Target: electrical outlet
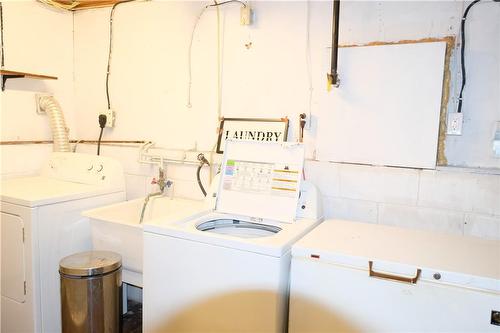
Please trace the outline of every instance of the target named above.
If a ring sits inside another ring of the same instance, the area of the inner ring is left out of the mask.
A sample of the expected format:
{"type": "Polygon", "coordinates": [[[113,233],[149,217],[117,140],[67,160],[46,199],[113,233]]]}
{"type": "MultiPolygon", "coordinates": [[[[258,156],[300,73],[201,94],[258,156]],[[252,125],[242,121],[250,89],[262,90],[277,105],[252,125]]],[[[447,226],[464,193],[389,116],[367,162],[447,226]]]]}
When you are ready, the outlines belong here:
{"type": "Polygon", "coordinates": [[[462,113],[454,112],[448,114],[447,123],[447,134],[450,135],[462,135],[463,115],[462,113]]]}
{"type": "Polygon", "coordinates": [[[493,141],[493,149],[494,155],[496,158],[500,158],[500,121],[495,123],[495,131],[493,141]]]}
{"type": "Polygon", "coordinates": [[[106,115],[106,123],[105,127],[112,128],[114,127],[115,119],[116,115],[114,111],[110,109],[109,109],[104,112],[100,113],[106,115]]]}

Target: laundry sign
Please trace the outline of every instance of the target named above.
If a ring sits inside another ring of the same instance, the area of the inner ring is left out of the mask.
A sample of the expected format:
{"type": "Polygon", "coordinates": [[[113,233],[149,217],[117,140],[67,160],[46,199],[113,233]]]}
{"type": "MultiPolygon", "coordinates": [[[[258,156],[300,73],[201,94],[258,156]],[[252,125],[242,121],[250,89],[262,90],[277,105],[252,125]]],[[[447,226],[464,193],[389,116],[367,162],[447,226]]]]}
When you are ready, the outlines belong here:
{"type": "Polygon", "coordinates": [[[220,122],[217,149],[217,153],[222,153],[227,139],[247,141],[276,142],[285,142],[287,139],[289,118],[270,119],[252,118],[222,118],[220,122]]]}

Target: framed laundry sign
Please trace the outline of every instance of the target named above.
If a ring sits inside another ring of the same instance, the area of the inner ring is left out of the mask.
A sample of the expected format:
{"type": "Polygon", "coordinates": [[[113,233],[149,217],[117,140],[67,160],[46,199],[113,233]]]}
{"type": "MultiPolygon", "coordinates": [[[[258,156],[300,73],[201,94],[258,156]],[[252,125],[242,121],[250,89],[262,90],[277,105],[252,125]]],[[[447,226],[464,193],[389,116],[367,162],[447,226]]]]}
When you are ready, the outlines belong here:
{"type": "Polygon", "coordinates": [[[230,138],[231,139],[247,141],[280,142],[285,142],[287,139],[289,120],[286,118],[269,119],[257,118],[222,118],[219,127],[219,133],[217,145],[217,153],[223,153],[226,139],[230,138]]]}

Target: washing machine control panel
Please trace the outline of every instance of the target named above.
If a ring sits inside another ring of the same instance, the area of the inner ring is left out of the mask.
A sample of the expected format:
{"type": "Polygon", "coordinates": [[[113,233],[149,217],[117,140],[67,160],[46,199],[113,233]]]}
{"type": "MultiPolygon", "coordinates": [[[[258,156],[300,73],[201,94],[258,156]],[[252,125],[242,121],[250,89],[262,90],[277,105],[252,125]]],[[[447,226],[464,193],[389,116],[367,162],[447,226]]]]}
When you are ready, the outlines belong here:
{"type": "Polygon", "coordinates": [[[242,141],[235,141],[227,139],[221,169],[221,179],[217,195],[215,210],[222,213],[227,213],[273,220],[283,222],[293,223],[297,219],[296,208],[298,203],[301,186],[304,160],[304,148],[303,144],[242,141]]]}
{"type": "Polygon", "coordinates": [[[112,158],[88,154],[74,153],[62,153],[54,152],[50,157],[48,161],[42,170],[42,175],[60,180],[86,184],[93,185],[98,185],[120,187],[124,188],[124,173],[120,162],[112,158]]]}

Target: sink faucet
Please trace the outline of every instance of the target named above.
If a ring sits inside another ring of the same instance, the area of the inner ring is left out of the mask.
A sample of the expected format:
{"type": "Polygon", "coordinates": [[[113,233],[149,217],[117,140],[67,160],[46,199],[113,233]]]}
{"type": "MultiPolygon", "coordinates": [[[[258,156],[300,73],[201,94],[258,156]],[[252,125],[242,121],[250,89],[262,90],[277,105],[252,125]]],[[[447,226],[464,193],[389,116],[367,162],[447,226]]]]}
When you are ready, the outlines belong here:
{"type": "Polygon", "coordinates": [[[170,188],[173,184],[174,183],[170,180],[166,180],[164,173],[164,170],[161,166],[159,169],[159,174],[158,179],[154,178],[153,179],[151,183],[152,185],[156,184],[158,185],[160,190],[156,192],[148,194],[145,199],[143,205],[142,209],[139,223],[142,224],[144,217],[145,210],[150,199],[152,197],[163,195],[165,188],[170,188]]]}

